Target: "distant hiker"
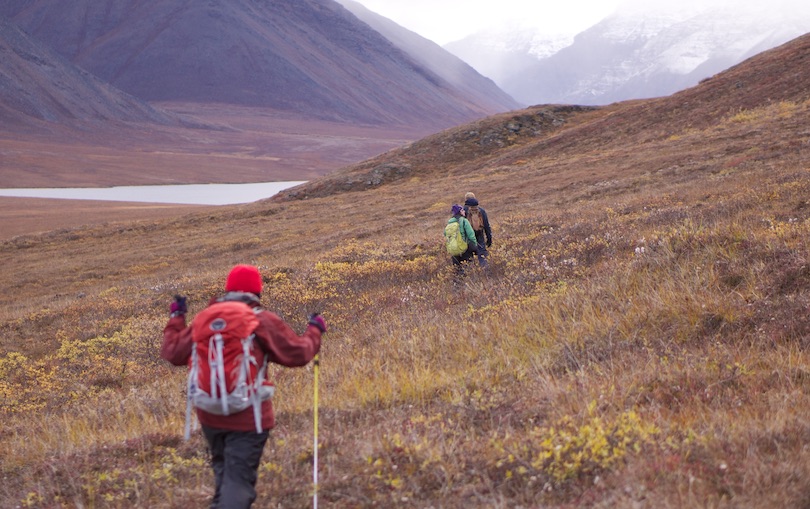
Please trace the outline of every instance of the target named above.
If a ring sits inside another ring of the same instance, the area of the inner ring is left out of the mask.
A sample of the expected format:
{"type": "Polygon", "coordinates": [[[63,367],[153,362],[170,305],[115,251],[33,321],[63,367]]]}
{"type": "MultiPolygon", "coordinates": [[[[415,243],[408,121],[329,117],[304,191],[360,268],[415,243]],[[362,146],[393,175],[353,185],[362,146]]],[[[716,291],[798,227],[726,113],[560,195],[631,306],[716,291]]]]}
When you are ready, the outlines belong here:
{"type": "MultiPolygon", "coordinates": [[[[178,295],[170,307],[171,316],[164,330],[161,357],[176,366],[189,364],[189,404],[193,404],[211,455],[210,459],[215,479],[215,492],[210,508],[249,508],[256,497],[257,472],[269,431],[274,427],[274,415],[270,398],[273,390],[272,383],[264,378],[267,361],[289,367],[306,366],[320,350],[322,334],[327,330],[326,322],[319,314],[310,315],[306,332],[300,336],[277,315],[261,308],[262,279],[258,268],[247,265],[236,265],[228,274],[223,295],[213,298],[206,309],[196,315],[190,326],[186,325],[186,298],[178,295]],[[244,373],[249,370],[246,390],[244,373]],[[227,392],[228,398],[218,397],[227,392]]],[[[189,406],[186,428],[188,434],[190,411],[189,406]]]]}
{"type": "Polygon", "coordinates": [[[468,220],[464,217],[465,213],[464,208],[458,204],[454,204],[451,209],[452,216],[446,224],[444,233],[447,252],[451,255],[452,262],[456,269],[458,275],[463,275],[464,270],[463,264],[472,259],[477,250],[476,238],[473,230],[468,220]]]}
{"type": "Polygon", "coordinates": [[[477,257],[479,265],[483,267],[487,265],[488,249],[492,243],[492,234],[490,225],[487,214],[484,208],[480,206],[473,192],[467,192],[465,196],[465,201],[464,206],[465,212],[465,216],[470,223],[475,233],[478,248],[477,257]]]}

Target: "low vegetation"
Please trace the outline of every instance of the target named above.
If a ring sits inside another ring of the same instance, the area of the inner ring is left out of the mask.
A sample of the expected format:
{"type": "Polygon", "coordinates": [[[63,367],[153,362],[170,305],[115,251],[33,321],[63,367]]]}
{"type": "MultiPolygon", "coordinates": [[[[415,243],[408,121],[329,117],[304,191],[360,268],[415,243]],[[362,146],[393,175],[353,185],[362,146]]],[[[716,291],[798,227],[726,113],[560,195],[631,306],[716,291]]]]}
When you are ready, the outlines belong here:
{"type": "MultiPolygon", "coordinates": [[[[182,442],[185,371],[162,363],[157,352],[172,295],[188,294],[192,316],[219,290],[232,263],[256,263],[267,284],[263,302],[302,331],[307,312],[321,311],[331,325],[320,357],[319,504],[326,507],[512,508],[521,507],[798,507],[810,505],[810,381],[809,254],[808,97],[793,97],[688,123],[652,124],[646,133],[613,131],[613,142],[599,142],[585,132],[622,114],[637,116],[658,103],[629,104],[575,113],[553,130],[492,146],[485,155],[446,165],[441,138],[424,148],[420,165],[441,167],[360,191],[330,193],[322,187],[309,199],[268,201],[161,221],[94,227],[18,237],[2,244],[4,293],[0,298],[1,505],[5,507],[206,507],[213,487],[202,438],[182,442]],[[449,207],[473,190],[491,215],[495,235],[489,271],[471,267],[461,285],[455,285],[440,239],[449,207]]],[[[308,507],[312,498],[313,373],[310,368],[276,370],[278,426],[272,434],[260,468],[258,507],[308,507]]]]}

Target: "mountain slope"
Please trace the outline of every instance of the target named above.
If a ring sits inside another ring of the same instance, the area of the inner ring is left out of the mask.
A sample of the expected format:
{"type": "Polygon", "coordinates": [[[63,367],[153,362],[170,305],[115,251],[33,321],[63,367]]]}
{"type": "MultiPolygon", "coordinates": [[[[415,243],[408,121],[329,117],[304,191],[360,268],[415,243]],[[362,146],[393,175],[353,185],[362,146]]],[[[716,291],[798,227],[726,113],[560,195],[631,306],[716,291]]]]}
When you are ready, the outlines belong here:
{"type": "Polygon", "coordinates": [[[178,126],[181,122],[177,117],[155,108],[104,83],[94,76],[79,69],[42,43],[31,38],[15,25],[0,17],[0,117],[5,129],[12,128],[18,131],[41,128],[44,122],[56,124],[80,121],[113,122],[139,122],[178,126]]]}
{"type": "Polygon", "coordinates": [[[448,126],[496,112],[491,101],[484,103],[459,90],[403,52],[332,0],[303,0],[293,3],[284,0],[215,2],[118,0],[62,2],[55,0],[32,0],[7,3],[0,10],[38,39],[48,43],[73,62],[128,93],[147,101],[207,102],[266,107],[328,119],[375,124],[407,124],[425,126],[448,126]]]}
{"type": "MultiPolygon", "coordinates": [[[[228,269],[238,262],[258,265],[264,278],[263,303],[301,331],[310,312],[321,312],[330,325],[319,356],[319,500],[324,508],[369,507],[667,509],[690,507],[804,508],[810,492],[810,353],[810,243],[810,96],[810,35],[749,60],[691,89],[667,98],[618,103],[605,107],[544,106],[501,115],[451,129],[374,159],[367,168],[414,168],[410,178],[304,200],[270,201],[204,211],[168,220],[96,225],[0,241],[0,277],[7,291],[0,293],[1,470],[0,506],[153,508],[206,507],[211,500],[211,474],[204,437],[182,440],[186,369],[170,367],[159,358],[159,343],[174,294],[188,295],[190,319],[221,291],[228,269]],[[457,281],[440,237],[450,206],[473,190],[488,211],[494,234],[488,271],[472,267],[457,281]]],[[[270,436],[257,487],[259,506],[305,507],[312,503],[313,372],[309,369],[276,369],[277,427],[270,436]]]]}
{"type": "MultiPolygon", "coordinates": [[[[780,104],[802,104],[810,99],[808,64],[810,60],[810,34],[757,55],[691,88],[668,97],[635,102],[619,103],[613,107],[540,106],[517,112],[504,113],[444,131],[364,162],[336,171],[325,177],[282,192],[276,200],[330,195],[339,192],[362,190],[415,177],[423,178],[450,165],[460,176],[488,171],[490,167],[529,157],[542,157],[557,161],[562,167],[569,160],[578,160],[585,151],[605,149],[604,157],[610,157],[610,148],[619,145],[660,143],[694,129],[702,129],[738,112],[780,104]]],[[[654,171],[662,161],[622,150],[611,163],[633,172],[654,171]]],[[[756,143],[757,136],[750,136],[736,150],[744,150],[745,144],[756,143]]]]}

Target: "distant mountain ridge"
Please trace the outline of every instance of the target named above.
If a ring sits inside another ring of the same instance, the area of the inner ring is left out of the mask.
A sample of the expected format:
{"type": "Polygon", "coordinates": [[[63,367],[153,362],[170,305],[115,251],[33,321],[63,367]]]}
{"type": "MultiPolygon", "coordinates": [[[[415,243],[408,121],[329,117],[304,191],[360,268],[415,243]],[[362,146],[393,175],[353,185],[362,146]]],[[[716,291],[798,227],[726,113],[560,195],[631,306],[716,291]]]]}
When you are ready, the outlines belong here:
{"type": "Polygon", "coordinates": [[[441,128],[509,109],[514,103],[486,98],[486,94],[462,91],[390,42],[333,0],[269,0],[262,2],[232,0],[228,2],[169,0],[142,2],[135,0],[17,0],[0,6],[1,13],[81,67],[118,88],[145,101],[208,102],[272,108],[325,119],[370,124],[420,125],[441,128]]]}
{"type": "MultiPolygon", "coordinates": [[[[499,39],[490,34],[481,34],[444,46],[463,58],[469,58],[480,72],[488,72],[500,87],[524,104],[544,104],[549,103],[599,105],[623,100],[666,96],[689,87],[756,54],[784,43],[810,31],[810,5],[793,0],[783,0],[772,3],[716,2],[674,4],[663,9],[647,2],[629,3],[592,27],[576,35],[570,44],[539,58],[531,56],[530,51],[538,52],[528,39],[537,35],[524,34],[525,43],[498,47],[499,42],[516,36],[512,33],[503,33],[499,39]],[[495,58],[509,59],[513,64],[506,68],[485,68],[487,47],[495,58]]],[[[550,38],[546,44],[550,47],[556,41],[550,38]]]]}

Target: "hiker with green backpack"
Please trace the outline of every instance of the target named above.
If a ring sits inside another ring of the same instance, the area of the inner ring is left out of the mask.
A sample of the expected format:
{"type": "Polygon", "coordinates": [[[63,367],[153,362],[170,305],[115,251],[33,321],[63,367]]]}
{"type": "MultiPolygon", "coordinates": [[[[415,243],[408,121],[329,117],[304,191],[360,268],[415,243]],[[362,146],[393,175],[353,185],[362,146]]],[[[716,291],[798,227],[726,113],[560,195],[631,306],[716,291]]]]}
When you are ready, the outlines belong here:
{"type": "Polygon", "coordinates": [[[471,260],[478,251],[477,243],[474,231],[465,216],[464,208],[458,204],[454,204],[451,209],[453,215],[448,221],[445,227],[444,233],[446,250],[451,256],[452,263],[456,269],[457,275],[463,275],[464,271],[463,264],[471,260]]]}
{"type": "Polygon", "coordinates": [[[213,298],[207,307],[195,316],[190,325],[186,325],[186,297],[177,295],[170,307],[170,318],[164,330],[161,357],[176,366],[189,365],[187,390],[186,439],[189,435],[192,407],[196,408],[196,415],[209,448],[211,465],[215,480],[215,491],[210,507],[218,509],[249,509],[256,497],[255,487],[262,454],[270,431],[274,426],[274,414],[270,398],[275,388],[267,376],[268,362],[288,367],[303,367],[313,360],[320,350],[322,334],[328,329],[325,320],[317,313],[309,316],[306,331],[300,336],[276,314],[264,309],[260,302],[263,281],[258,268],[250,265],[236,265],[228,274],[223,295],[213,298]]]}

